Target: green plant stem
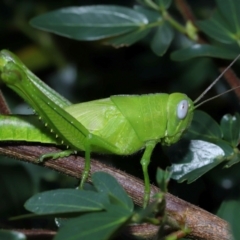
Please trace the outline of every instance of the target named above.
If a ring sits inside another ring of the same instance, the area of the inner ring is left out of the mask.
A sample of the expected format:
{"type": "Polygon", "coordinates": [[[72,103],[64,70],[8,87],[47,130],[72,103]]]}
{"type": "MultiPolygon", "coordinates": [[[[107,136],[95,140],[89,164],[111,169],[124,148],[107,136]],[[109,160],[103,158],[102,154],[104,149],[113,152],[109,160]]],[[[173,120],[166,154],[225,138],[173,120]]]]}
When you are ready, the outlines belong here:
{"type": "MultiPolygon", "coordinates": [[[[166,11],[162,11],[161,13],[163,17],[163,19],[169,22],[175,29],[184,34],[187,34],[187,31],[185,27],[177,22],[174,18],[172,18],[170,14],[166,11]]],[[[162,20],[158,20],[160,21],[153,22],[146,25],[144,25],[144,27],[151,28],[158,26],[160,26],[164,21],[162,20]]],[[[161,11],[159,8],[158,11],[161,11]]]]}
{"type": "Polygon", "coordinates": [[[184,34],[187,34],[186,28],[180,24],[173,18],[171,16],[167,11],[163,11],[165,12],[162,12],[163,18],[169,22],[172,26],[180,32],[184,34]]]}
{"type": "MultiPolygon", "coordinates": [[[[145,4],[151,8],[157,11],[162,15],[164,20],[168,21],[172,27],[179,31],[181,33],[186,35],[191,38],[192,37],[188,35],[188,31],[187,31],[186,27],[178,23],[165,9],[161,9],[157,4],[150,0],[144,0],[145,4]]],[[[159,25],[162,24],[162,21],[157,21],[159,22],[155,22],[148,25],[148,27],[154,27],[159,25]]]]}
{"type": "Polygon", "coordinates": [[[159,26],[163,23],[165,19],[167,21],[176,29],[180,32],[184,34],[187,34],[187,32],[186,28],[173,19],[168,13],[169,12],[166,12],[163,14],[164,20],[158,20],[160,21],[153,22],[146,25],[144,25],[144,27],[149,28],[151,28],[159,26]]]}

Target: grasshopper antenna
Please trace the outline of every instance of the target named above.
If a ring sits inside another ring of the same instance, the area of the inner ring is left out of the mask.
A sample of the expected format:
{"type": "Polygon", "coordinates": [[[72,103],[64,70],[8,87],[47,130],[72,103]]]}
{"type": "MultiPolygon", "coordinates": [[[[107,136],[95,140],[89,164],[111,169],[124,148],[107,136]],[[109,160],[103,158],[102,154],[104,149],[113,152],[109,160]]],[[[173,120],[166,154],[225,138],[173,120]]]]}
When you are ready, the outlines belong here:
{"type": "Polygon", "coordinates": [[[195,109],[204,104],[207,102],[219,97],[220,96],[221,96],[234,90],[240,88],[240,84],[239,86],[235,87],[224,92],[213,97],[207,99],[196,105],[194,108],[195,109]]]}
{"type": "MultiPolygon", "coordinates": [[[[240,57],[240,53],[231,63],[227,68],[225,68],[223,72],[206,88],[208,89],[205,89],[203,93],[199,94],[201,95],[193,102],[195,103],[199,102],[212,87],[219,81],[222,77],[231,67],[240,57]]],[[[239,85],[238,87],[231,89],[225,92],[213,97],[202,102],[195,107],[195,108],[198,107],[204,103],[213,99],[222,95],[226,93],[234,90],[239,87],[240,87],[239,85]]]]}

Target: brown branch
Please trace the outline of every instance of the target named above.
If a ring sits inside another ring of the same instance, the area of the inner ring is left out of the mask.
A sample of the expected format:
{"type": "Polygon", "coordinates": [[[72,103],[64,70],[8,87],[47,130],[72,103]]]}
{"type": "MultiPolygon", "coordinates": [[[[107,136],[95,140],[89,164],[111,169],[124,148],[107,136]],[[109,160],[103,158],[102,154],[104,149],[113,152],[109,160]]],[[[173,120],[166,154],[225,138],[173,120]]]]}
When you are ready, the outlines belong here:
{"type": "MultiPolygon", "coordinates": [[[[218,239],[226,240],[230,239],[230,236],[227,223],[223,220],[212,214],[202,209],[176,197],[168,193],[166,196],[166,210],[169,218],[179,223],[177,224],[184,225],[192,230],[189,237],[196,239],[209,240],[220,240],[218,239]]],[[[114,176],[132,198],[136,204],[142,206],[143,202],[144,186],[143,181],[126,173],[109,166],[107,166],[100,162],[92,159],[91,164],[91,174],[98,171],[104,171],[114,176]]],[[[59,150],[53,147],[16,145],[13,146],[5,144],[5,147],[2,143],[0,147],[0,153],[8,156],[36,164],[37,160],[41,154],[57,151],[59,150]]],[[[80,178],[84,167],[84,159],[79,156],[69,156],[71,157],[47,161],[42,164],[41,165],[76,178],[80,178]]],[[[146,235],[150,236],[154,236],[158,229],[156,226],[149,225],[149,228],[145,227],[146,235]]],[[[151,186],[151,200],[153,200],[152,196],[160,190],[155,186],[151,186]]],[[[87,181],[91,182],[90,177],[87,181]]]]}
{"type": "Polygon", "coordinates": [[[6,115],[11,113],[9,108],[3,95],[1,89],[0,92],[0,112],[1,114],[5,114],[6,115]]]}
{"type": "Polygon", "coordinates": [[[190,22],[195,23],[196,19],[190,7],[186,2],[185,0],[175,0],[176,5],[183,18],[187,21],[192,21],[190,22]]]}
{"type": "Polygon", "coordinates": [[[52,240],[53,238],[56,234],[56,232],[51,230],[43,229],[10,229],[13,231],[24,233],[28,240],[43,240],[41,239],[48,240],[52,240]]]}

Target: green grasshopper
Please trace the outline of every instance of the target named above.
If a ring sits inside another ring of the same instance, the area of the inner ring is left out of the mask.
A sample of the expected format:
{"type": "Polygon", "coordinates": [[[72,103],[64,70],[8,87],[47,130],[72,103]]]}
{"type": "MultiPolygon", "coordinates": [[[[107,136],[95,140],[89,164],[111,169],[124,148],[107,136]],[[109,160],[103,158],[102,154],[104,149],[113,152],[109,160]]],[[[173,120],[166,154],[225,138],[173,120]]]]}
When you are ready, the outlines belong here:
{"type": "Polygon", "coordinates": [[[141,160],[144,178],[145,187],[144,191],[144,207],[149,203],[150,185],[148,173],[148,166],[150,162],[152,152],[158,142],[164,145],[170,145],[178,141],[191,122],[194,110],[198,106],[193,106],[199,99],[194,102],[184,94],[180,93],[165,94],[165,93],[142,95],[118,95],[103,99],[76,104],[71,103],[45,84],[24,66],[24,64],[12,53],[3,49],[0,53],[0,66],[1,78],[4,83],[24,99],[34,110],[47,127],[48,133],[40,124],[36,122],[36,116],[33,115],[29,116],[0,115],[0,141],[21,141],[36,142],[67,146],[66,150],[56,153],[50,153],[42,155],[38,161],[42,161],[47,158],[55,159],[61,157],[68,156],[79,151],[85,151],[85,166],[80,185],[82,187],[89,174],[90,168],[90,152],[103,153],[108,153],[120,155],[130,155],[144,148],[144,150],[141,160]]]}

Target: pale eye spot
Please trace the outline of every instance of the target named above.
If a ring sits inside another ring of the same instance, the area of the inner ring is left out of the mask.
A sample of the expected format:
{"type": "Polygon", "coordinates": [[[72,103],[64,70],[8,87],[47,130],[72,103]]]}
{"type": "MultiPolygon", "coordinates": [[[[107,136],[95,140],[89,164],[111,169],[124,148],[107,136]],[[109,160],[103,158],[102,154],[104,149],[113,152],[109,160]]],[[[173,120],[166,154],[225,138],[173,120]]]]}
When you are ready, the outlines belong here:
{"type": "Polygon", "coordinates": [[[188,101],[186,100],[181,100],[178,105],[177,108],[177,117],[180,119],[184,119],[186,116],[188,112],[188,101]]]}

